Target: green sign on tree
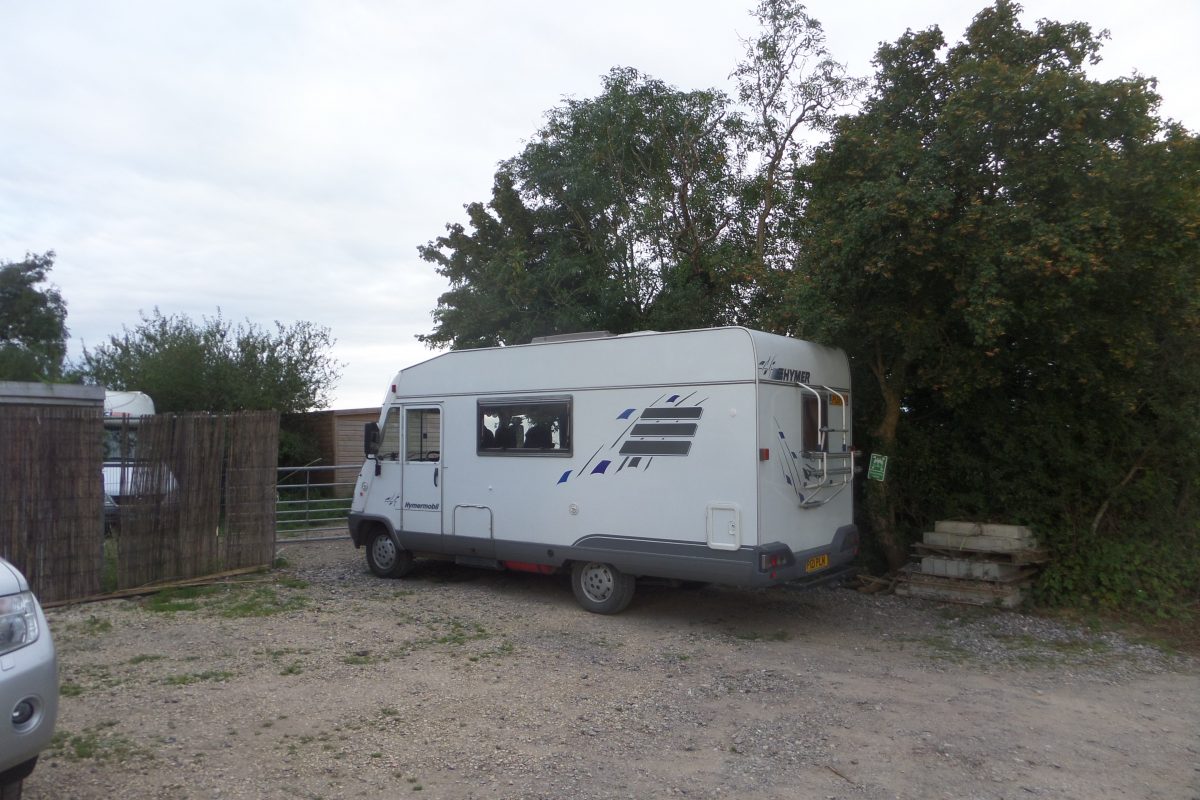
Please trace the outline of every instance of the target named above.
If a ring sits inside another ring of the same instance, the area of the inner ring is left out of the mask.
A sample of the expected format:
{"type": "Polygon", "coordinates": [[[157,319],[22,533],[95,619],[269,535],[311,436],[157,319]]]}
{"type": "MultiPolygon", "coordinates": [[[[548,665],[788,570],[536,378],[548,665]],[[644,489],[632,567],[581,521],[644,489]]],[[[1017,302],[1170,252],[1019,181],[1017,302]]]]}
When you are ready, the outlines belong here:
{"type": "Polygon", "coordinates": [[[868,478],[874,480],[883,481],[885,478],[888,457],[880,454],[872,454],[870,460],[868,472],[868,478]]]}

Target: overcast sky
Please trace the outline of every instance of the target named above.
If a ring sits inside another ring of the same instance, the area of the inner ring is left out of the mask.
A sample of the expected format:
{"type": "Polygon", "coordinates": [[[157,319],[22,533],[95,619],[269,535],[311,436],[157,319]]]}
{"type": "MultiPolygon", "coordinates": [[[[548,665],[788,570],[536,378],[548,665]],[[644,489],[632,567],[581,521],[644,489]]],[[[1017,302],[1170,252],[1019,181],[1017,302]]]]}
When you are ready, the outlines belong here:
{"type": "MultiPolygon", "coordinates": [[[[0,260],[18,261],[28,252],[57,251],[53,279],[67,300],[71,358],[137,322],[142,311],[246,319],[262,326],[306,320],[331,328],[344,369],[333,407],[377,406],[394,371],[431,355],[414,337],[431,329],[430,313],[445,285],[415,249],[463,217],[463,204],[488,198],[496,164],[516,154],[562,97],[591,98],[611,66],[631,66],[682,89],[733,89],[728,77],[753,29],[749,0],[462,1],[308,0],[170,2],[166,0],[0,0],[5,63],[0,72],[0,260]]],[[[1023,19],[1081,20],[1112,31],[1097,78],[1140,73],[1159,78],[1163,115],[1200,129],[1195,35],[1200,29],[1198,0],[1028,0],[1023,19]]],[[[823,23],[834,56],[865,76],[878,43],[936,24],[955,43],[983,2],[812,0],[808,10],[823,23]]]]}

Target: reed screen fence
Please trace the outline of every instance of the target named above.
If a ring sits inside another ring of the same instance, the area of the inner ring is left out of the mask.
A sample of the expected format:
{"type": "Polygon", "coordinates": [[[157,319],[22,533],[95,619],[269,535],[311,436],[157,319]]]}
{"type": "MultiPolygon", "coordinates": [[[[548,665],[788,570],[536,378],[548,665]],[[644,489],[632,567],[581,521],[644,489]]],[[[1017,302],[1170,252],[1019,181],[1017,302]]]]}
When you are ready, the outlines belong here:
{"type": "Polygon", "coordinates": [[[162,414],[144,418],[120,431],[123,440],[130,439],[136,426],[136,452],[119,463],[119,509],[105,533],[102,463],[103,420],[99,409],[19,406],[0,406],[0,554],[19,566],[43,602],[75,600],[107,590],[132,588],[241,568],[270,565],[274,555],[278,413],[244,412],[229,415],[162,414]]]}
{"type": "Polygon", "coordinates": [[[103,495],[101,477],[102,408],[98,407],[16,405],[0,404],[0,554],[21,569],[42,602],[95,595],[100,589],[103,536],[103,495]]]}

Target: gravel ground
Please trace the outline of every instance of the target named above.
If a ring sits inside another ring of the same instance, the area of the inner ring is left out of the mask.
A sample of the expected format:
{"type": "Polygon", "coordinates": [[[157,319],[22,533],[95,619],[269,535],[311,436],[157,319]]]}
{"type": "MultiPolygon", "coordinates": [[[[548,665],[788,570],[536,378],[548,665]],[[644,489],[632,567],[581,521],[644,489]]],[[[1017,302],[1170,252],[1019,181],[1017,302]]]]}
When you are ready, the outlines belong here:
{"type": "Polygon", "coordinates": [[[282,546],[286,567],[199,595],[121,600],[51,611],[64,691],[56,741],[26,784],[25,800],[108,798],[330,798],[411,796],[437,798],[1031,798],[1200,798],[1200,664],[1124,637],[1042,618],[840,590],[792,591],[688,590],[641,584],[632,607],[617,617],[601,617],[579,610],[563,578],[484,572],[429,561],[402,582],[375,579],[349,542],[282,546]]]}

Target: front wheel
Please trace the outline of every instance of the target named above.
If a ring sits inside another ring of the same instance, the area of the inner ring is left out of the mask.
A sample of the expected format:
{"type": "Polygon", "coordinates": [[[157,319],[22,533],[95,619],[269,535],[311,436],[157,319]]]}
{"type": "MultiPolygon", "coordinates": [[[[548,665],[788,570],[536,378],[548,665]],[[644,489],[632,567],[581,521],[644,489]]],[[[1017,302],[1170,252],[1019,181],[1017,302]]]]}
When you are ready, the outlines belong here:
{"type": "Polygon", "coordinates": [[[21,800],[23,780],[16,780],[18,781],[2,784],[0,784],[0,800],[21,800]]]}
{"type": "Polygon", "coordinates": [[[369,567],[374,574],[380,577],[391,578],[403,577],[411,571],[413,560],[410,552],[399,547],[392,536],[385,531],[377,528],[371,534],[366,545],[366,559],[369,567]]]}
{"type": "Polygon", "coordinates": [[[632,599],[636,584],[635,578],[622,572],[610,564],[595,562],[577,562],[573,564],[571,576],[572,589],[577,600],[584,609],[597,614],[616,614],[626,608],[632,599]]]}

